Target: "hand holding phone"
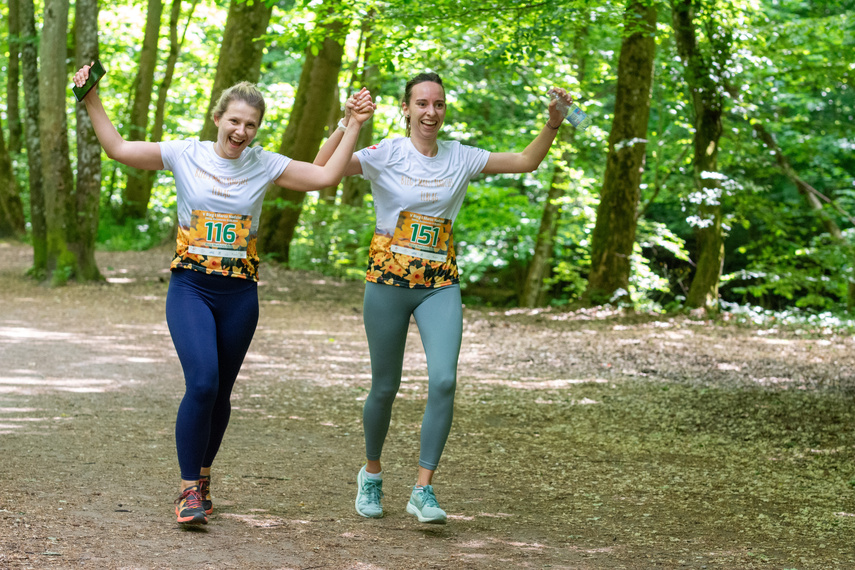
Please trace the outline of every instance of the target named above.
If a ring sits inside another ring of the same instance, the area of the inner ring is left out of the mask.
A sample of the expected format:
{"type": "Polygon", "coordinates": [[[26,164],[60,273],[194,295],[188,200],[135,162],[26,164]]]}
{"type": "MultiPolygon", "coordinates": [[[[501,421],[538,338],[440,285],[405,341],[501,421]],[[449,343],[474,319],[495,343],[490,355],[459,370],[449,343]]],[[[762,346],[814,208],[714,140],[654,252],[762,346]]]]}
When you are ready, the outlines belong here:
{"type": "Polygon", "coordinates": [[[95,60],[88,71],[88,77],[81,85],[77,85],[80,80],[78,76],[82,73],[82,68],[75,76],[75,85],[72,90],[78,102],[82,101],[89,92],[106,73],[106,72],[99,60],[95,60]]]}

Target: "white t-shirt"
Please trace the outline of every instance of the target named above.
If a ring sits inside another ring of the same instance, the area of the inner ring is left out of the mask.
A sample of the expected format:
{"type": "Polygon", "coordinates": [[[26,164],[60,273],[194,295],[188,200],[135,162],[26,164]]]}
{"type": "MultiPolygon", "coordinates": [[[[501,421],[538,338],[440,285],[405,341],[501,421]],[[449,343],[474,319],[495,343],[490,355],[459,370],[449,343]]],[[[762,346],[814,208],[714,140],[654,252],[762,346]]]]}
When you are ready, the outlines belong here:
{"type": "Polygon", "coordinates": [[[268,185],[282,174],[290,162],[290,158],[255,147],[245,149],[237,160],[224,159],[216,154],[213,142],[193,140],[159,142],[164,168],[173,172],[177,188],[178,230],[176,252],[171,267],[257,280],[259,260],[256,246],[258,225],[264,197],[268,185]]]}
{"type": "Polygon", "coordinates": [[[490,152],[453,141],[439,141],[437,156],[427,158],[416,149],[409,138],[384,139],[377,145],[358,151],[356,155],[360,161],[364,178],[371,182],[377,221],[371,245],[369,267],[366,279],[372,282],[415,288],[439,287],[455,283],[459,281],[452,233],[453,223],[461,208],[471,179],[482,171],[489,158],[490,152]]]}

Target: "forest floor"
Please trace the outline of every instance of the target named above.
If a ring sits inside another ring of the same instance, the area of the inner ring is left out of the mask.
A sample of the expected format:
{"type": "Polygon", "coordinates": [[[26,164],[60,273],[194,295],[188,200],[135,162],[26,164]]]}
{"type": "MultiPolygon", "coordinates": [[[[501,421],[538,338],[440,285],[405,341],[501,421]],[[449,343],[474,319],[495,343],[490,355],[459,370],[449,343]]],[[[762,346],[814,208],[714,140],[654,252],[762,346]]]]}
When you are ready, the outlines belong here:
{"type": "Polygon", "coordinates": [[[169,250],[97,254],[107,283],[46,288],[24,277],[33,253],[27,245],[0,243],[0,568],[186,569],[333,569],[510,568],[593,569],[649,568],[810,569],[855,568],[855,413],[855,341],[832,331],[750,327],[687,316],[675,317],[466,307],[454,426],[434,482],[440,503],[449,513],[448,525],[422,525],[404,511],[416,473],[419,426],[426,393],[425,361],[415,325],[411,328],[404,379],[384,453],[386,518],[365,520],[353,511],[357,472],[364,458],[360,413],[371,379],[361,316],[362,285],[264,265],[259,326],[234,392],[232,421],[213,471],[214,512],[209,525],[188,531],[176,524],[173,507],[179,481],[172,429],[184,382],[164,318],[169,250]]]}

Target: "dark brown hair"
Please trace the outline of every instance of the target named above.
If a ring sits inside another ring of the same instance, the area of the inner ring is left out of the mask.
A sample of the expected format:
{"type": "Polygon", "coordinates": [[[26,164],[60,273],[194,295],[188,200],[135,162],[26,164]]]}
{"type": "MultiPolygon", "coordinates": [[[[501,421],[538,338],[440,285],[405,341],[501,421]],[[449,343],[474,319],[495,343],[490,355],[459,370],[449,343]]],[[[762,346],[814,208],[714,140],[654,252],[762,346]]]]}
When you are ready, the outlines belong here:
{"type": "MultiPolygon", "coordinates": [[[[444,89],[443,83],[439,75],[433,72],[424,72],[415,76],[406,83],[404,96],[401,102],[409,107],[413,87],[418,84],[424,82],[433,82],[439,84],[444,89]]],[[[409,116],[405,116],[406,128],[406,135],[408,138],[411,134],[411,125],[409,116]]]]}

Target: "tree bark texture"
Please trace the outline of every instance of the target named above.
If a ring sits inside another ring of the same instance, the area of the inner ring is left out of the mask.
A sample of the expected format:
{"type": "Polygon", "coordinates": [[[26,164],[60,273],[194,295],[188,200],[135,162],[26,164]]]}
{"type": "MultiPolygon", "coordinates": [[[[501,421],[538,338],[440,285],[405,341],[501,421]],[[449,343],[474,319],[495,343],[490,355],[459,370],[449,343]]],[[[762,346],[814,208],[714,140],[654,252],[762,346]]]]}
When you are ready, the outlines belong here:
{"type": "MultiPolygon", "coordinates": [[[[77,163],[76,191],[72,204],[74,217],[68,232],[69,246],[77,258],[76,280],[92,281],[103,279],[95,259],[95,246],[99,221],[99,208],[102,177],[101,148],[84,105],[80,102],[76,107],[77,163]]],[[[75,7],[76,37],[76,68],[99,58],[98,29],[98,0],[76,0],[75,7]]]]}
{"type": "MultiPolygon", "coordinates": [[[[158,53],[157,49],[163,5],[162,0],[148,0],[146,23],[143,44],[140,54],[138,69],[134,84],[128,131],[128,141],[145,141],[147,133],[150,103],[151,103],[155,71],[158,53]]],[[[123,193],[119,219],[145,218],[150,197],[150,187],[147,183],[147,175],[145,171],[128,167],[127,172],[127,181],[123,193]]]]}
{"type": "MultiPolygon", "coordinates": [[[[555,232],[561,216],[561,200],[566,193],[566,187],[569,183],[566,169],[560,165],[555,168],[543,211],[539,230],[533,255],[528,267],[519,301],[520,306],[530,308],[536,307],[542,304],[545,296],[543,283],[552,266],[555,232]]],[[[568,152],[564,157],[569,161],[571,157],[568,152]]]]}
{"type": "Polygon", "coordinates": [[[265,3],[257,0],[251,4],[240,0],[231,0],[223,36],[211,97],[204,120],[203,128],[200,134],[200,140],[212,140],[216,138],[217,128],[210,115],[217,102],[222,91],[241,81],[257,82],[260,75],[260,67],[265,43],[257,38],[265,34],[272,12],[272,5],[268,7],[265,3]]]}
{"type": "Polygon", "coordinates": [[[635,241],[640,183],[646,151],[646,138],[652,89],[655,42],[656,5],[644,0],[632,0],[627,7],[624,20],[633,31],[623,39],[619,58],[614,117],[608,142],[608,155],[592,243],[591,269],[582,302],[595,305],[612,302],[629,302],[629,281],[631,266],[631,256],[635,241]]]}
{"type": "Polygon", "coordinates": [[[8,0],[8,27],[9,55],[7,71],[7,86],[6,113],[9,132],[9,139],[7,145],[8,152],[19,153],[22,146],[22,124],[19,106],[20,94],[19,88],[20,80],[20,56],[21,44],[20,9],[19,0],[8,0]]]}
{"type": "MultiPolygon", "coordinates": [[[[178,36],[178,25],[181,14],[182,0],[173,0],[170,11],[169,36],[170,40],[169,49],[164,77],[158,88],[158,95],[155,107],[154,121],[149,139],[152,142],[158,142],[162,140],[166,101],[173,78],[177,60],[186,35],[187,29],[197,6],[198,0],[193,1],[187,14],[187,22],[180,38],[178,36]]],[[[157,171],[142,171],[144,183],[143,196],[146,196],[146,201],[150,200],[152,190],[157,171]]]]}
{"type": "Polygon", "coordinates": [[[31,236],[33,242],[34,260],[31,272],[36,275],[44,274],[47,261],[47,246],[44,191],[43,186],[40,132],[39,127],[39,83],[37,38],[33,0],[20,0],[19,11],[22,37],[21,56],[25,110],[24,120],[27,151],[30,204],[31,236]]]}
{"type": "Polygon", "coordinates": [[[12,168],[12,162],[5,141],[2,125],[0,123],[0,237],[12,237],[21,238],[25,232],[25,220],[19,190],[12,168]]]}
{"type": "Polygon", "coordinates": [[[701,224],[696,231],[698,257],[695,272],[686,302],[689,307],[698,308],[714,311],[718,309],[718,291],[724,259],[724,236],[722,228],[721,186],[719,182],[717,161],[720,137],[722,132],[722,99],[719,86],[713,77],[718,73],[699,48],[695,28],[695,13],[692,0],[675,0],[672,4],[672,16],[677,48],[686,70],[686,79],[693,103],[695,132],[693,141],[694,155],[694,181],[699,200],[698,216],[701,224]]]}
{"type": "MultiPolygon", "coordinates": [[[[337,127],[338,121],[343,115],[340,103],[341,94],[339,86],[336,83],[333,96],[330,101],[330,107],[327,119],[325,132],[332,133],[337,127]]],[[[339,185],[325,187],[319,191],[319,199],[331,205],[335,203],[338,187],[339,185]]]]}
{"type": "MultiPolygon", "coordinates": [[[[278,152],[294,159],[310,162],[314,160],[325,132],[326,122],[342,63],[344,23],[339,20],[332,20],[322,24],[326,32],[315,56],[311,44],[306,48],[305,59],[291,115],[278,152]]],[[[259,235],[260,250],[273,254],[280,262],[289,262],[290,247],[300,215],[305,193],[272,186],[268,190],[266,202],[274,202],[266,205],[262,212],[259,235]]]]}
{"type": "Polygon", "coordinates": [[[69,250],[67,238],[73,178],[69,157],[66,111],[67,107],[68,77],[66,66],[69,0],[46,0],[39,58],[41,65],[39,78],[41,150],[42,154],[46,229],[46,259],[45,276],[54,284],[64,284],[77,270],[76,256],[69,250]]]}

